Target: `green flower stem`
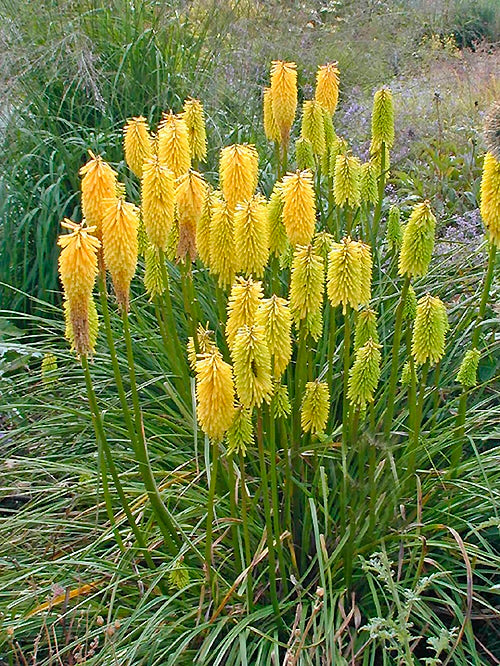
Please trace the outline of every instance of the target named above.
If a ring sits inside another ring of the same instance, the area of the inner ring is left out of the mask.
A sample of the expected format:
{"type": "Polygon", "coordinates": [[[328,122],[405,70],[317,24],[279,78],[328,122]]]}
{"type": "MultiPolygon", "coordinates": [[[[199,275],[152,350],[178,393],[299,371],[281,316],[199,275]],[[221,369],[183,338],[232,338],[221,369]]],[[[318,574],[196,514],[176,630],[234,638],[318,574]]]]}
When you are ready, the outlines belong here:
{"type": "Polygon", "coordinates": [[[281,533],[278,491],[276,451],[276,425],[270,408],[268,408],[268,419],[269,427],[268,434],[270,461],[270,474],[271,488],[272,508],[274,533],[276,537],[276,547],[284,594],[286,595],[288,590],[287,579],[287,571],[285,565],[282,544],[280,537],[281,533]]]}
{"type": "Polygon", "coordinates": [[[289,445],[290,439],[287,432],[287,422],[283,418],[278,423],[283,453],[283,458],[285,466],[285,477],[284,500],[284,523],[288,531],[292,534],[292,524],[291,511],[293,491],[292,487],[291,468],[291,461],[289,445]]]}
{"type": "Polygon", "coordinates": [[[374,213],[372,225],[372,246],[375,252],[377,248],[377,241],[384,197],[386,176],[386,166],[385,162],[386,146],[385,142],[381,142],[381,171],[378,183],[378,198],[374,213]]]}
{"type": "Polygon", "coordinates": [[[371,540],[373,538],[375,525],[376,511],[375,512],[376,507],[377,491],[375,483],[376,463],[376,449],[374,444],[370,440],[369,447],[369,470],[368,474],[369,482],[369,494],[370,498],[369,503],[369,531],[368,533],[371,540]]]}
{"type": "Polygon", "coordinates": [[[391,370],[386,405],[386,409],[384,423],[384,434],[386,438],[389,438],[391,430],[395,404],[395,395],[398,377],[399,357],[400,344],[402,334],[403,312],[410,284],[410,278],[406,275],[399,302],[397,307],[392,351],[391,370]]]}
{"type": "Polygon", "coordinates": [[[429,368],[429,361],[427,360],[423,366],[422,370],[417,407],[414,424],[413,423],[412,443],[408,460],[408,478],[410,482],[415,473],[416,465],[416,453],[418,448],[425,396],[425,392],[427,383],[427,379],[429,368]]]}
{"type": "Polygon", "coordinates": [[[186,257],[185,261],[180,261],[181,284],[184,308],[196,352],[199,353],[197,325],[198,327],[198,317],[196,303],[194,297],[194,291],[192,281],[192,275],[190,271],[190,263],[186,257]]]}
{"type": "MultiPolygon", "coordinates": [[[[260,466],[262,494],[265,515],[269,565],[270,594],[275,617],[279,625],[283,626],[283,621],[281,617],[277,594],[276,573],[276,563],[272,521],[268,490],[268,482],[267,471],[264,452],[263,433],[262,410],[259,408],[257,419],[257,437],[259,454],[260,466]]],[[[277,534],[275,539],[279,540],[279,534],[277,534]]]]}
{"type": "Polygon", "coordinates": [[[232,543],[236,569],[241,572],[243,569],[243,564],[241,556],[239,529],[239,520],[237,508],[236,493],[236,480],[233,467],[233,461],[231,456],[226,456],[228,473],[228,484],[230,504],[230,509],[232,521],[231,526],[232,543]]]}
{"type": "Polygon", "coordinates": [[[346,228],[346,236],[350,236],[352,232],[353,216],[353,209],[349,206],[347,206],[345,210],[346,228]]]}
{"type": "Polygon", "coordinates": [[[180,542],[174,524],[158,490],[150,464],[145,437],[136,379],[132,343],[127,313],[124,309],[122,313],[123,329],[126,346],[129,375],[135,423],[135,430],[137,435],[136,444],[136,456],[140,472],[154,513],[168,549],[172,554],[176,554],[180,542]]]}
{"type": "Polygon", "coordinates": [[[190,392],[183,378],[182,360],[178,355],[173,343],[173,339],[168,335],[165,321],[164,321],[162,311],[161,302],[158,297],[155,297],[155,314],[163,343],[173,372],[173,379],[177,392],[183,397],[186,404],[189,404],[190,398],[190,392]]]}
{"type": "Polygon", "coordinates": [[[251,546],[248,525],[248,510],[247,508],[248,498],[246,486],[245,461],[243,453],[240,451],[239,456],[241,483],[241,512],[243,531],[245,554],[245,567],[248,568],[247,581],[247,597],[248,613],[253,612],[253,594],[251,546]]]}
{"type": "Polygon", "coordinates": [[[412,329],[410,324],[408,323],[406,330],[406,352],[410,366],[411,382],[409,386],[408,393],[408,430],[409,434],[408,441],[409,446],[411,449],[411,434],[413,431],[415,419],[417,403],[416,388],[416,373],[414,359],[411,352],[412,334],[412,329]]]}
{"type": "Polygon", "coordinates": [[[343,379],[342,427],[342,439],[341,444],[342,466],[342,491],[340,505],[341,528],[344,533],[347,525],[346,509],[347,511],[348,479],[347,454],[349,443],[349,413],[348,386],[350,363],[351,330],[350,321],[350,306],[347,304],[344,319],[343,379]]]}
{"type": "Polygon", "coordinates": [[[215,579],[213,575],[212,549],[213,533],[214,507],[214,503],[216,488],[218,463],[219,449],[218,443],[212,443],[212,467],[210,476],[209,493],[207,501],[206,539],[205,546],[205,568],[207,581],[212,593],[212,598],[215,599],[215,579]]]}
{"type": "Polygon", "coordinates": [[[328,352],[327,384],[331,388],[333,381],[333,362],[336,346],[336,338],[337,334],[336,323],[336,312],[328,300],[328,306],[330,315],[329,318],[328,352]]]}

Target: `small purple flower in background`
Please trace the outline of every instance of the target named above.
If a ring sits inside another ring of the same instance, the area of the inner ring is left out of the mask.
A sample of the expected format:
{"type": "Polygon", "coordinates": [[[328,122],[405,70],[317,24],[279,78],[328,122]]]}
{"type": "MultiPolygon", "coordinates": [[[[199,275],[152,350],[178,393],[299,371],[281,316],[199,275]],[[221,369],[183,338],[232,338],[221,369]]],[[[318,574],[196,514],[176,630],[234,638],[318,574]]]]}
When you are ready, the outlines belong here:
{"type": "Polygon", "coordinates": [[[451,263],[467,264],[471,266],[477,265],[483,262],[485,257],[484,253],[477,251],[484,239],[484,233],[479,210],[466,211],[463,215],[453,217],[447,226],[443,228],[441,234],[436,243],[436,254],[443,257],[448,256],[451,263]]]}

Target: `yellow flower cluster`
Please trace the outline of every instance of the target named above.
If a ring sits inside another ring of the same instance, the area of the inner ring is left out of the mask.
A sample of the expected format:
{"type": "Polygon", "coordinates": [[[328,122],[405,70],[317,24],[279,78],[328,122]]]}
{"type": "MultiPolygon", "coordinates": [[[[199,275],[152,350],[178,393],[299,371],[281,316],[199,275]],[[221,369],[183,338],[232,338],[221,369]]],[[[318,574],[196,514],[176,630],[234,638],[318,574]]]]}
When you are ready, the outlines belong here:
{"type": "Polygon", "coordinates": [[[327,279],[327,291],[331,304],[335,307],[341,304],[345,315],[348,306],[357,309],[361,305],[367,305],[371,297],[371,278],[372,266],[371,251],[369,247],[363,243],[346,237],[339,243],[334,243],[330,252],[327,279]]]}

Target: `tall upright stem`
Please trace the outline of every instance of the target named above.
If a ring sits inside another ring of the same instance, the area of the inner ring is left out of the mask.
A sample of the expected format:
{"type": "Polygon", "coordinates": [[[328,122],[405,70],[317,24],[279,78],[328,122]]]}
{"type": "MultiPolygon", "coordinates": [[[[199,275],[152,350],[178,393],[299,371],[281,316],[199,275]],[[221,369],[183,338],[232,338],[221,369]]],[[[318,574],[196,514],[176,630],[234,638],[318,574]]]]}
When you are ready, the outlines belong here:
{"type": "Polygon", "coordinates": [[[287,592],[287,573],[285,565],[283,551],[280,536],[281,532],[280,525],[280,517],[278,493],[278,486],[276,464],[276,443],[275,439],[276,433],[275,422],[271,410],[268,410],[269,422],[269,427],[268,438],[269,442],[270,466],[272,508],[274,533],[276,537],[276,547],[283,588],[285,595],[287,592]]]}
{"type": "Polygon", "coordinates": [[[343,370],[343,392],[342,415],[342,439],[341,443],[342,467],[342,492],[340,504],[340,511],[341,527],[343,532],[345,531],[347,522],[348,473],[347,460],[347,456],[349,433],[349,412],[348,389],[348,385],[350,362],[351,329],[350,322],[350,306],[347,304],[344,319],[344,348],[343,353],[344,357],[343,370]]]}
{"type": "Polygon", "coordinates": [[[410,481],[415,472],[416,463],[415,465],[417,451],[419,444],[419,440],[425,396],[425,392],[429,367],[429,361],[427,360],[423,366],[419,392],[417,408],[415,416],[415,421],[413,425],[412,441],[412,445],[409,456],[408,463],[408,478],[410,481]]]}
{"type": "Polygon", "coordinates": [[[213,574],[212,549],[213,533],[214,507],[214,503],[216,487],[219,449],[218,443],[213,443],[212,448],[212,467],[210,476],[209,493],[207,503],[206,539],[205,548],[205,562],[207,581],[211,589],[213,598],[215,598],[215,590],[213,574]]]}
{"type": "Polygon", "coordinates": [[[248,512],[247,508],[248,500],[246,484],[245,462],[243,453],[240,451],[239,457],[241,481],[241,511],[243,530],[245,553],[245,565],[248,569],[247,582],[247,598],[248,612],[251,613],[253,609],[253,596],[252,569],[251,565],[252,561],[251,554],[251,548],[248,524],[248,512]]]}

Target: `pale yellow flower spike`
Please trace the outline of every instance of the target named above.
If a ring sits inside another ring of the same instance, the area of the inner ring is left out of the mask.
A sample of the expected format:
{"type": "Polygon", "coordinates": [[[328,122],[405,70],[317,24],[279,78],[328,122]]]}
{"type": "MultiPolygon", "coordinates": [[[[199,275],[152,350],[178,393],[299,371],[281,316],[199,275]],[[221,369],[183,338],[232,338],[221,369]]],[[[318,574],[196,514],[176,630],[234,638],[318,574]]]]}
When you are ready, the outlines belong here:
{"type": "Polygon", "coordinates": [[[219,167],[221,188],[225,199],[233,212],[237,203],[250,199],[254,193],[257,186],[258,178],[258,155],[257,151],[253,145],[240,144],[235,144],[222,149],[220,157],[220,165],[219,167]]]}
{"type": "Polygon", "coordinates": [[[500,246],[500,164],[491,152],[487,152],[485,156],[481,184],[480,211],[483,222],[488,231],[491,242],[497,246],[500,246]]]}
{"type": "Polygon", "coordinates": [[[191,157],[193,161],[204,161],[207,153],[207,143],[205,121],[203,106],[198,99],[188,98],[184,103],[183,107],[184,111],[182,115],[188,129],[190,150],[191,150],[191,157]]]}
{"type": "Polygon", "coordinates": [[[210,272],[218,277],[219,286],[225,287],[229,286],[233,281],[236,270],[236,260],[234,236],[234,225],[233,214],[228,204],[219,193],[215,192],[212,196],[212,212],[210,224],[209,242],[210,248],[210,272]]]}
{"type": "Polygon", "coordinates": [[[131,118],[124,127],[124,151],[127,164],[133,173],[140,179],[142,178],[143,165],[146,160],[151,158],[153,154],[152,146],[152,142],[146,118],[141,116],[131,118]]]}
{"type": "Polygon", "coordinates": [[[196,235],[196,239],[198,255],[205,266],[210,267],[210,230],[212,214],[212,204],[213,192],[208,184],[207,184],[202,212],[197,224],[196,235]]]}
{"type": "Polygon", "coordinates": [[[370,299],[371,285],[371,271],[372,265],[370,249],[364,244],[346,237],[339,243],[333,243],[329,256],[329,263],[327,277],[327,291],[331,304],[335,307],[341,304],[345,315],[348,305],[357,310],[360,305],[367,305],[370,299]]]}
{"type": "Polygon", "coordinates": [[[89,152],[91,159],[83,166],[80,169],[79,173],[82,178],[81,184],[82,198],[82,208],[83,216],[86,220],[88,224],[96,227],[96,235],[100,240],[101,236],[102,210],[102,200],[115,197],[117,182],[117,174],[108,163],[103,160],[101,156],[95,156],[90,150],[89,152]]]}
{"type": "Polygon", "coordinates": [[[160,162],[168,167],[174,174],[175,178],[178,178],[187,172],[191,166],[191,151],[189,143],[189,132],[185,121],[181,116],[170,113],[164,115],[158,131],[158,155],[160,162]]]}
{"type": "Polygon", "coordinates": [[[269,257],[269,226],[267,214],[267,201],[260,195],[255,195],[250,199],[236,205],[234,220],[235,246],[237,261],[237,270],[243,272],[245,276],[254,275],[258,278],[262,276],[269,257]]]}
{"type": "Polygon", "coordinates": [[[214,440],[221,440],[233,421],[235,409],[234,404],[234,385],[231,366],[223,360],[220,352],[217,348],[213,348],[196,362],[196,379],[197,417],[203,432],[210,438],[214,440]]]}
{"type": "Polygon", "coordinates": [[[152,245],[157,248],[165,251],[167,247],[168,237],[174,221],[175,205],[175,193],[174,176],[171,170],[161,164],[159,158],[155,156],[151,160],[147,160],[144,166],[141,188],[142,202],[142,216],[147,235],[152,245]]]}
{"type": "Polygon", "coordinates": [[[284,177],[281,189],[281,195],[283,202],[283,209],[282,216],[287,235],[292,245],[306,245],[310,243],[315,231],[315,217],[316,209],[312,174],[309,170],[288,174],[284,177]]]}
{"type": "Polygon", "coordinates": [[[273,61],[271,68],[271,86],[272,108],[275,121],[280,133],[281,141],[282,145],[287,145],[289,140],[290,130],[294,120],[297,106],[297,73],[296,64],[292,62],[277,61],[273,61]]]}
{"type": "Polygon", "coordinates": [[[102,240],[105,263],[107,268],[110,272],[118,303],[124,310],[128,311],[130,283],[135,273],[138,255],[138,242],[139,210],[135,205],[125,202],[123,198],[114,198],[103,201],[102,240]]]}
{"type": "Polygon", "coordinates": [[[316,76],[316,83],[315,100],[333,116],[337,106],[339,93],[339,70],[336,61],[319,67],[316,76]]]}
{"type": "Polygon", "coordinates": [[[273,141],[280,142],[280,132],[275,120],[273,111],[272,94],[270,88],[265,88],[263,95],[263,117],[264,129],[266,137],[269,141],[273,141]]]}
{"type": "Polygon", "coordinates": [[[301,426],[303,431],[313,434],[320,434],[324,432],[327,423],[330,406],[330,395],[328,385],[324,382],[317,381],[306,383],[305,392],[301,408],[301,426]]]}
{"type": "Polygon", "coordinates": [[[226,324],[226,338],[230,349],[232,349],[238,329],[245,325],[250,325],[254,323],[263,293],[262,283],[259,281],[254,282],[251,277],[246,280],[239,275],[232,287],[228,302],[228,316],[226,324]]]}
{"type": "Polygon", "coordinates": [[[238,331],[234,341],[234,346],[232,350],[236,390],[241,404],[248,409],[261,405],[263,401],[270,403],[273,391],[273,386],[271,376],[271,357],[266,341],[263,327],[255,325],[250,326],[244,325],[238,331]]]}
{"type": "Polygon", "coordinates": [[[291,329],[291,316],[288,301],[273,294],[269,299],[262,300],[257,312],[256,323],[264,328],[265,337],[271,356],[273,377],[279,380],[291,359],[292,352],[291,329]]]}
{"type": "Polygon", "coordinates": [[[202,175],[195,171],[190,170],[178,179],[176,191],[176,196],[177,212],[179,224],[179,241],[177,249],[177,259],[184,259],[189,256],[192,262],[196,257],[196,231],[197,225],[202,214],[207,188],[207,184],[202,175]]]}

